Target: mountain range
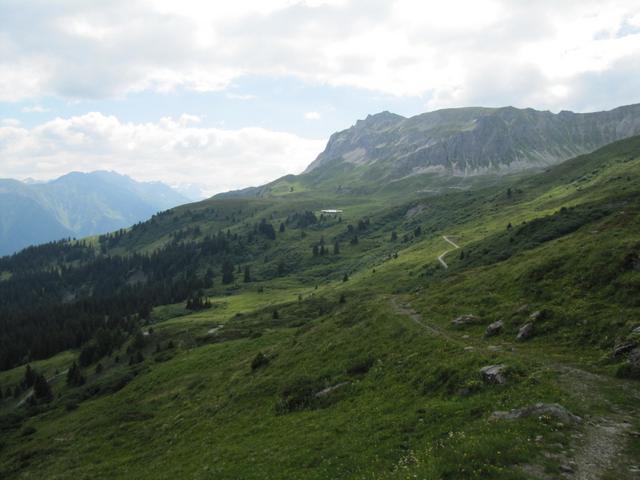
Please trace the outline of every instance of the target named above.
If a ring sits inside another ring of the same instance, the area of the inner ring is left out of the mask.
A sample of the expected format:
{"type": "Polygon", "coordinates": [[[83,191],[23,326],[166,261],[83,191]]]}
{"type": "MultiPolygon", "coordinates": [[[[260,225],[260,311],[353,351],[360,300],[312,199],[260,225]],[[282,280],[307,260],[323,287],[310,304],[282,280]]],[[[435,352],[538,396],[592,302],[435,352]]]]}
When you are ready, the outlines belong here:
{"type": "MultiPolygon", "coordinates": [[[[284,195],[301,191],[319,192],[366,193],[392,188],[398,191],[419,193],[468,188],[473,185],[495,183],[501,176],[543,169],[617,140],[640,134],[640,105],[628,105],[604,112],[586,113],[561,112],[557,114],[532,109],[471,107],[440,110],[407,118],[390,112],[382,112],[357,121],[351,128],[332,134],[326,147],[301,175],[288,175],[266,185],[220,194],[218,198],[284,195]]],[[[74,172],[49,182],[0,180],[0,255],[11,254],[27,246],[67,237],[80,237],[103,233],[129,226],[158,212],[202,197],[202,186],[186,185],[173,189],[159,182],[141,183],[113,172],[98,171],[91,173],[74,172]]]]}
{"type": "Polygon", "coordinates": [[[138,182],[126,176],[106,171],[98,171],[90,173],[73,172],[48,182],[24,182],[8,179],[0,179],[0,255],[10,254],[28,246],[69,237],[82,237],[114,231],[147,219],[157,212],[189,202],[187,198],[160,182],[138,182]]]}
{"type": "Polygon", "coordinates": [[[321,189],[371,193],[380,188],[385,188],[391,182],[406,186],[410,190],[438,190],[445,186],[463,188],[479,182],[494,181],[500,176],[541,170],[579,155],[587,153],[617,140],[640,134],[640,103],[607,111],[590,113],[553,112],[510,107],[494,108],[475,107],[446,109],[425,113],[407,118],[387,111],[368,116],[349,128],[331,135],[326,147],[301,175],[284,177],[266,185],[224,194],[220,196],[261,196],[286,192],[297,184],[305,189],[321,189]]]}

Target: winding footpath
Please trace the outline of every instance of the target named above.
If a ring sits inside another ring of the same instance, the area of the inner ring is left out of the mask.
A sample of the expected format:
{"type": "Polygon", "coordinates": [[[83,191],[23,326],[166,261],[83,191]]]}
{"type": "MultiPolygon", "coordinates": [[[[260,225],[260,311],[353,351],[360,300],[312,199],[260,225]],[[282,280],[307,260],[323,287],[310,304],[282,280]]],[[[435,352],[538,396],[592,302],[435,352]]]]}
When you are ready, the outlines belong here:
{"type": "Polygon", "coordinates": [[[442,238],[447,242],[455,248],[444,251],[439,257],[438,255],[438,260],[442,266],[446,269],[448,269],[448,265],[447,264],[444,260],[444,256],[452,251],[459,249],[460,247],[448,237],[443,235],[442,238]]]}
{"type": "MultiPolygon", "coordinates": [[[[543,367],[555,373],[560,387],[585,404],[598,405],[603,411],[586,419],[585,424],[574,433],[572,445],[567,449],[558,451],[550,446],[543,455],[553,459],[565,467],[560,476],[548,476],[541,465],[521,465],[522,471],[529,473],[542,480],[555,480],[559,478],[570,480],[599,480],[610,474],[611,478],[630,479],[640,478],[640,465],[633,465],[633,459],[628,457],[627,449],[632,437],[640,434],[632,431],[634,418],[639,412],[635,409],[615,404],[605,392],[616,390],[625,397],[627,402],[640,401],[640,392],[634,383],[615,379],[547,358],[540,358],[535,351],[531,352],[522,344],[517,347],[510,342],[502,340],[499,346],[504,356],[514,356],[539,364],[538,368],[543,367]]],[[[457,334],[425,318],[411,306],[407,300],[398,295],[394,295],[390,297],[391,308],[397,313],[406,316],[428,334],[439,337],[468,351],[486,349],[494,352],[497,345],[491,345],[480,339],[457,334]]],[[[442,238],[453,247],[437,257],[439,262],[446,270],[448,266],[444,260],[445,255],[462,247],[443,234],[442,238]]]]}
{"type": "MultiPolygon", "coordinates": [[[[502,354],[506,356],[515,356],[533,363],[540,362],[538,368],[543,367],[556,374],[559,386],[564,390],[570,392],[583,403],[605,407],[599,414],[586,418],[585,424],[573,434],[573,443],[568,450],[563,449],[559,452],[550,445],[544,454],[567,467],[559,476],[547,476],[542,465],[521,465],[522,470],[541,480],[601,480],[606,475],[623,480],[635,479],[640,472],[640,465],[633,465],[633,459],[627,457],[626,449],[631,441],[633,427],[633,418],[638,413],[636,409],[622,408],[612,403],[610,398],[604,394],[607,390],[618,389],[625,397],[640,401],[640,393],[633,382],[616,380],[605,375],[593,373],[575,366],[557,362],[550,358],[541,358],[534,352],[528,352],[525,346],[521,345],[517,347],[510,342],[504,340],[500,342],[502,354]]],[[[398,295],[394,295],[389,298],[392,309],[397,313],[406,316],[430,335],[438,336],[466,350],[492,350],[492,345],[481,339],[457,334],[427,319],[413,308],[409,302],[398,295]]]]}

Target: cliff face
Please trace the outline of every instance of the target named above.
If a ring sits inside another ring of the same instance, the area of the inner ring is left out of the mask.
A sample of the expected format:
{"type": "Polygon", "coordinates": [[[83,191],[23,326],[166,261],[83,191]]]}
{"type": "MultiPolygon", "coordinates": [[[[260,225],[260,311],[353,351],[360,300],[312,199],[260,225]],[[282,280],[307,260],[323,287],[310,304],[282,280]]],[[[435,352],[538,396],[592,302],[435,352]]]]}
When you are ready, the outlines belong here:
{"type": "Polygon", "coordinates": [[[348,129],[332,135],[325,149],[304,173],[319,174],[329,166],[334,167],[343,164],[354,166],[376,166],[377,177],[393,179],[430,171],[453,175],[500,174],[545,167],[594,150],[614,141],[640,134],[640,105],[631,105],[604,112],[580,114],[564,111],[557,114],[530,109],[502,108],[467,108],[440,110],[407,118],[387,112],[369,116],[348,129]]]}

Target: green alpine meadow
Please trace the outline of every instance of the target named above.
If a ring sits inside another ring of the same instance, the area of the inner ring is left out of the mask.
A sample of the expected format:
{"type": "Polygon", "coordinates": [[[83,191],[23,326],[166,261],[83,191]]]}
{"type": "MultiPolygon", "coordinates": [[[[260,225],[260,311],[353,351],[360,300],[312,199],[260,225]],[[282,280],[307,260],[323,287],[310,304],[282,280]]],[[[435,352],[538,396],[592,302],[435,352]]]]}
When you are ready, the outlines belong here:
{"type": "Polygon", "coordinates": [[[4,478],[496,478],[635,478],[640,455],[638,439],[640,242],[640,137],[630,137],[536,173],[448,180],[461,186],[428,193],[408,189],[414,180],[379,186],[373,182],[363,194],[309,188],[307,177],[285,177],[256,195],[223,196],[170,210],[130,229],[103,236],[36,247],[0,260],[4,316],[0,469],[4,478]],[[45,379],[41,394],[34,377],[45,379]]]}
{"type": "Polygon", "coordinates": [[[112,0],[108,2],[0,0],[0,480],[640,480],[640,1],[578,0],[524,2],[504,0],[235,0],[112,0]]]}

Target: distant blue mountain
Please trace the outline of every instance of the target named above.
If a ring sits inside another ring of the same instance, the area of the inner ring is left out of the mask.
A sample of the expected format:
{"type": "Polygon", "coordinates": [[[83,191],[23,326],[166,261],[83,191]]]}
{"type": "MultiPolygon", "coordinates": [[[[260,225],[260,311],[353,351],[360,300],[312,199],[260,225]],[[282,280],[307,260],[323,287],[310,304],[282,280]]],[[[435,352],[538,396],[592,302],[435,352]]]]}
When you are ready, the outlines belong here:
{"type": "Polygon", "coordinates": [[[97,171],[90,173],[73,172],[46,183],[25,183],[10,179],[0,179],[0,255],[10,254],[28,246],[68,237],[81,237],[104,233],[126,227],[150,217],[155,213],[189,202],[187,198],[161,182],[137,182],[129,177],[113,172],[97,171]]]}

